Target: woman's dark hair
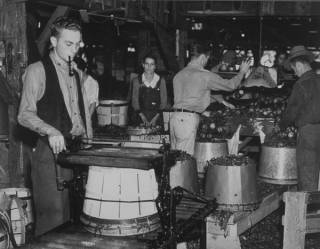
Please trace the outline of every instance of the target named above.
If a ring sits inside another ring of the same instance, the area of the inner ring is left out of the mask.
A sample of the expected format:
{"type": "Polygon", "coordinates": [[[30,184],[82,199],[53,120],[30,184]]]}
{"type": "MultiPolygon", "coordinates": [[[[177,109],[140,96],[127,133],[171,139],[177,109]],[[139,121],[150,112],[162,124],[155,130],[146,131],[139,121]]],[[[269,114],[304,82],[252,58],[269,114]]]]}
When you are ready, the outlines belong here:
{"type": "Polygon", "coordinates": [[[150,53],[146,55],[142,58],[142,63],[145,63],[146,59],[149,58],[154,60],[155,64],[157,64],[157,59],[155,55],[150,53]]]}
{"type": "Polygon", "coordinates": [[[202,54],[206,54],[204,55],[210,56],[212,49],[208,44],[196,43],[191,46],[191,48],[190,52],[191,58],[196,58],[200,56],[202,54]]]}
{"type": "Polygon", "coordinates": [[[50,28],[51,30],[51,36],[57,37],[60,33],[62,29],[66,29],[75,31],[79,31],[81,34],[82,30],[81,27],[80,22],[74,19],[69,17],[61,16],[62,17],[58,17],[52,24],[50,28]]]}

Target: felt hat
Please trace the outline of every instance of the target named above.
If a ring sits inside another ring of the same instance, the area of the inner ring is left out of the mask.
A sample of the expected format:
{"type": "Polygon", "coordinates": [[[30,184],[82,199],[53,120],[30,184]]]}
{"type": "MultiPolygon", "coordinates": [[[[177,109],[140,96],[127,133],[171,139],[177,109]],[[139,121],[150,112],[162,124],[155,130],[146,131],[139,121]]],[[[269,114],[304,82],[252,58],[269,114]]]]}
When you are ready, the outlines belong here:
{"type": "Polygon", "coordinates": [[[298,46],[294,46],[290,51],[290,53],[287,60],[289,64],[294,58],[295,58],[299,56],[304,56],[308,59],[310,63],[314,61],[315,58],[312,52],[306,49],[305,46],[299,45],[298,46]]]}

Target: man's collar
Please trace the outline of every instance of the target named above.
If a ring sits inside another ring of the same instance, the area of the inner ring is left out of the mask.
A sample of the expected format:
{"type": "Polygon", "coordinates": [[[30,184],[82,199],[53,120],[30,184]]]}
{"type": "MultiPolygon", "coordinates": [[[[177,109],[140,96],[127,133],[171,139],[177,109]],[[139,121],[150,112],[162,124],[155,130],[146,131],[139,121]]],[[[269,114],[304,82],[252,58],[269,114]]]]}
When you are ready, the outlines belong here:
{"type": "Polygon", "coordinates": [[[68,69],[68,63],[61,59],[57,54],[55,50],[53,50],[50,52],[50,56],[54,63],[59,66],[65,69],[68,69]]]}
{"type": "Polygon", "coordinates": [[[301,75],[299,79],[298,78],[298,82],[299,82],[303,81],[307,79],[311,76],[317,74],[311,69],[308,71],[307,71],[301,75]]]}
{"type": "Polygon", "coordinates": [[[203,66],[202,67],[199,63],[191,61],[191,62],[188,63],[188,66],[191,67],[199,69],[204,69],[203,66]]]}

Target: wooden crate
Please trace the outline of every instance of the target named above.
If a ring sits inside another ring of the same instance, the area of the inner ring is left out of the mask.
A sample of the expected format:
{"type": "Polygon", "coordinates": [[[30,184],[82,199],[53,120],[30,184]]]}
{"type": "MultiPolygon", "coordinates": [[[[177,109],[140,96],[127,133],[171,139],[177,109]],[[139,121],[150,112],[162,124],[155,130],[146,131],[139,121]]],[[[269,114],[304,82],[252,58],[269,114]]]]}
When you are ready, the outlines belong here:
{"type": "Polygon", "coordinates": [[[261,202],[259,208],[253,211],[233,212],[227,219],[222,226],[219,213],[216,214],[214,213],[206,218],[206,249],[241,249],[241,246],[239,236],[247,230],[252,227],[266,217],[276,210],[280,207],[283,193],[288,190],[288,186],[280,186],[271,191],[264,194],[261,202]]]}
{"type": "Polygon", "coordinates": [[[170,138],[169,134],[163,134],[161,135],[131,135],[130,137],[130,141],[150,142],[153,143],[162,143],[164,138],[166,143],[170,143],[170,138]]]}
{"type": "Polygon", "coordinates": [[[283,217],[284,234],[283,241],[283,249],[305,249],[305,238],[306,234],[315,233],[320,233],[320,191],[315,192],[285,192],[283,197],[285,204],[285,213],[283,217]],[[318,211],[313,211],[309,212],[308,208],[311,205],[317,207],[318,211]]]}

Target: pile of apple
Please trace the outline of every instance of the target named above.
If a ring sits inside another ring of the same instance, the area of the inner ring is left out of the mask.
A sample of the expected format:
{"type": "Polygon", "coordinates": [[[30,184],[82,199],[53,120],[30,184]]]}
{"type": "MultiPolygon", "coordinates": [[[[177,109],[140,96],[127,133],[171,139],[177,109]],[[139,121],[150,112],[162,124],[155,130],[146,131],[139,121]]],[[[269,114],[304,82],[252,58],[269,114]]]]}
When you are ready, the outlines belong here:
{"type": "Polygon", "coordinates": [[[285,98],[268,96],[261,96],[255,102],[251,103],[248,107],[248,116],[252,118],[273,118],[276,122],[280,120],[282,114],[286,107],[287,102],[285,98]]]}
{"type": "Polygon", "coordinates": [[[184,151],[178,150],[171,150],[168,156],[168,159],[169,165],[173,165],[178,161],[188,161],[193,160],[193,157],[191,155],[184,151]]]}
{"type": "Polygon", "coordinates": [[[111,138],[122,139],[126,139],[128,138],[127,129],[126,127],[122,127],[114,125],[107,125],[105,126],[99,127],[94,130],[94,134],[106,136],[111,138]]]}
{"type": "Polygon", "coordinates": [[[199,142],[214,142],[218,139],[220,140],[222,139],[231,138],[233,134],[229,126],[226,125],[226,120],[224,116],[220,113],[216,113],[215,115],[207,117],[202,116],[198,128],[196,140],[199,142]]]}
{"type": "Polygon", "coordinates": [[[211,159],[209,165],[228,166],[239,166],[248,165],[250,160],[248,156],[242,155],[229,155],[221,157],[211,159]]]}
{"type": "Polygon", "coordinates": [[[291,126],[289,127],[287,127],[286,130],[276,132],[267,136],[266,136],[264,144],[271,147],[275,147],[279,148],[284,147],[294,147],[296,146],[297,130],[295,127],[291,126]]]}
{"type": "Polygon", "coordinates": [[[213,141],[216,139],[226,139],[231,138],[240,123],[242,125],[241,134],[256,134],[256,124],[261,123],[263,127],[262,132],[275,134],[273,140],[274,142],[278,137],[282,142],[284,138],[290,138],[291,134],[296,134],[290,128],[288,132],[279,134],[275,133],[276,127],[279,122],[286,107],[288,96],[276,94],[270,95],[270,93],[261,93],[252,100],[250,104],[245,106],[238,106],[234,109],[226,108],[225,106],[216,104],[212,107],[210,105],[211,115],[207,118],[202,118],[198,129],[197,140],[201,142],[208,142],[213,141]]]}

